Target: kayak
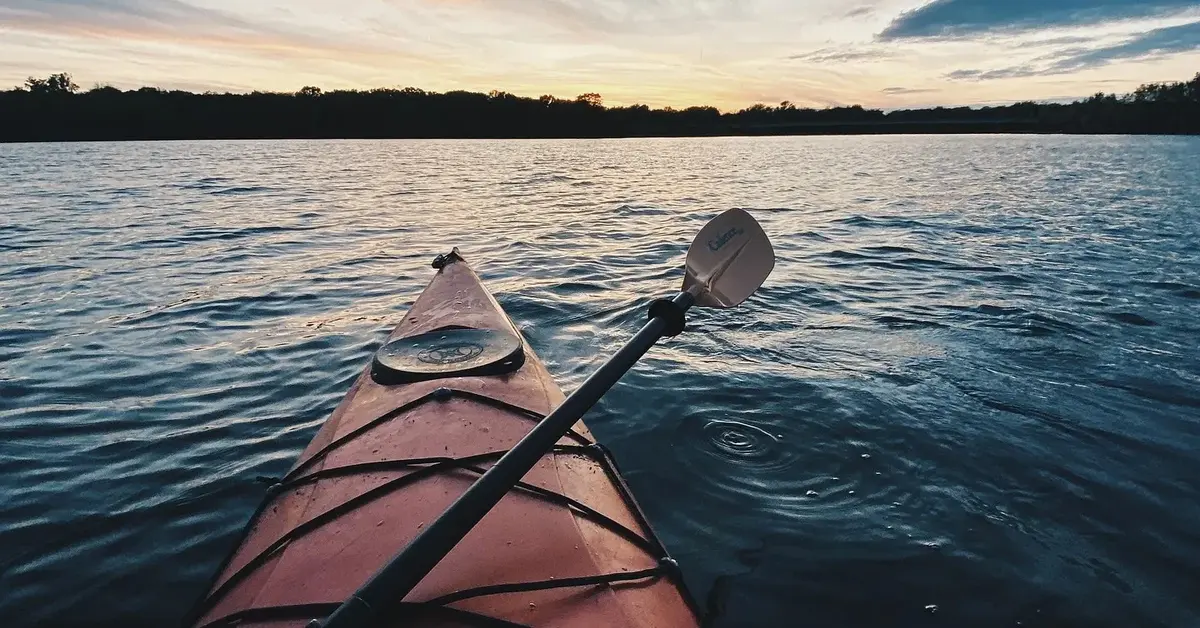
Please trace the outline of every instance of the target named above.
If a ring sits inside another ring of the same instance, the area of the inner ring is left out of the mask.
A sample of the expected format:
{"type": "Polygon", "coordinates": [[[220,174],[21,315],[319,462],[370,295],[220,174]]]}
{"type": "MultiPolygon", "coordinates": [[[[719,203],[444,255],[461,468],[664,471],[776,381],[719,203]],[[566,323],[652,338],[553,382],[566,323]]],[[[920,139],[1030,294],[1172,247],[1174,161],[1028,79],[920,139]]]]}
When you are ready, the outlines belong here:
{"type": "MultiPolygon", "coordinates": [[[[551,375],[457,249],[434,260],[434,277],[285,476],[273,485],[185,623],[193,627],[300,627],[328,616],[565,398],[551,375]]],[[[402,601],[383,625],[457,627],[495,626],[632,627],[699,626],[698,612],[676,565],[656,536],[610,456],[580,420],[402,601]]]]}

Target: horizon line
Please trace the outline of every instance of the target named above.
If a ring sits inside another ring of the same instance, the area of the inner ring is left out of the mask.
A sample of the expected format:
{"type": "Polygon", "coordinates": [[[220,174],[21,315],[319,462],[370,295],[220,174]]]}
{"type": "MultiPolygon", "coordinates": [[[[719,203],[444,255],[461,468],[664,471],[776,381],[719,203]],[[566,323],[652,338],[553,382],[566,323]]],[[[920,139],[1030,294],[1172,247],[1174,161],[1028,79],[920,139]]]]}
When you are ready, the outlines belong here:
{"type": "MultiPolygon", "coordinates": [[[[126,92],[134,92],[147,88],[165,92],[187,93],[192,95],[245,96],[260,94],[295,96],[307,87],[316,87],[322,94],[343,93],[369,93],[375,91],[392,91],[415,90],[432,95],[455,93],[466,93],[490,96],[496,93],[534,101],[549,95],[559,102],[577,101],[580,97],[593,94],[604,96],[596,92],[587,92],[571,97],[560,97],[552,94],[524,95],[500,89],[481,91],[466,89],[454,89],[443,91],[430,90],[411,85],[378,86],[367,88],[337,88],[327,91],[318,85],[305,85],[292,91],[250,89],[246,90],[226,90],[206,89],[198,92],[191,89],[167,88],[146,84],[136,87],[123,88],[106,82],[94,82],[90,88],[77,90],[82,93],[108,88],[126,92]]],[[[1024,103],[1043,105],[1065,105],[1084,101],[1092,95],[1076,95],[1036,99],[1013,99],[981,101],[955,104],[926,104],[896,107],[870,107],[857,103],[828,103],[821,107],[792,105],[797,109],[817,111],[860,107],[865,110],[889,113],[893,111],[947,109],[977,109],[1003,107],[1024,103]]],[[[737,109],[731,109],[709,104],[692,104],[684,106],[651,106],[641,102],[626,103],[619,101],[613,104],[605,103],[600,105],[607,109],[618,108],[647,107],[653,111],[682,111],[694,108],[714,108],[723,115],[740,113],[760,105],[774,109],[791,102],[787,100],[776,103],[769,103],[761,100],[737,109]]],[[[24,86],[16,85],[5,91],[26,91],[24,86]]],[[[1116,97],[1132,94],[1132,90],[1125,93],[1111,92],[1116,97]]],[[[50,75],[64,74],[71,78],[70,72],[61,72],[50,75]]],[[[1185,81],[1166,81],[1165,84],[1180,83],[1185,81]]],[[[38,80],[35,76],[30,75],[28,79],[38,80]]]]}

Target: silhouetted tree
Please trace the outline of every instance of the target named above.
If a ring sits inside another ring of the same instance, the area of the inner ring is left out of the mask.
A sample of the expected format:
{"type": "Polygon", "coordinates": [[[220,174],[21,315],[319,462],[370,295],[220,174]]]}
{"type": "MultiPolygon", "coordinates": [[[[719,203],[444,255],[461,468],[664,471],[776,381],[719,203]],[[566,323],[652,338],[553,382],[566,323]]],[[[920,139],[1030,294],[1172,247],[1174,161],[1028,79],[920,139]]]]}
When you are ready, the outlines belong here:
{"type": "Polygon", "coordinates": [[[855,105],[819,109],[801,108],[787,100],[774,107],[760,103],[729,114],[712,107],[652,108],[643,104],[606,108],[599,93],[585,93],[570,101],[549,95],[529,99],[496,89],[487,94],[466,91],[430,92],[415,87],[328,91],[307,85],[294,93],[200,94],[149,87],[126,91],[102,85],[82,93],[66,72],[40,79],[31,77],[23,87],[0,92],[0,141],[160,139],[196,138],[575,137],[668,135],[995,132],[1103,133],[1200,133],[1200,73],[1186,83],[1149,83],[1126,95],[1100,93],[1071,104],[1024,102],[995,107],[942,107],[884,112],[855,105]]]}
{"type": "Polygon", "coordinates": [[[49,94],[71,94],[79,91],[79,86],[73,82],[72,77],[66,73],[51,74],[47,79],[40,79],[33,77],[29,77],[26,81],[25,85],[30,93],[42,95],[49,94]]]}
{"type": "Polygon", "coordinates": [[[585,93],[580,95],[576,98],[576,102],[588,105],[594,107],[603,107],[603,99],[601,95],[597,93],[585,93]]]}

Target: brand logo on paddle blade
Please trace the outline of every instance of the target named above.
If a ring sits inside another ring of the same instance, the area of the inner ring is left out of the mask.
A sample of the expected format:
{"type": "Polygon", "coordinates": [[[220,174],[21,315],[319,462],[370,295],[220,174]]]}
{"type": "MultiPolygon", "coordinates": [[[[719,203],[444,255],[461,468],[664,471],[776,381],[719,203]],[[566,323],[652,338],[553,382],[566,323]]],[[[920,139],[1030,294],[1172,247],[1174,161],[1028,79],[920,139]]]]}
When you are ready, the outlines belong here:
{"type": "Polygon", "coordinates": [[[717,252],[730,242],[734,237],[744,234],[744,230],[738,227],[734,227],[717,238],[708,241],[707,245],[710,251],[717,252]]]}

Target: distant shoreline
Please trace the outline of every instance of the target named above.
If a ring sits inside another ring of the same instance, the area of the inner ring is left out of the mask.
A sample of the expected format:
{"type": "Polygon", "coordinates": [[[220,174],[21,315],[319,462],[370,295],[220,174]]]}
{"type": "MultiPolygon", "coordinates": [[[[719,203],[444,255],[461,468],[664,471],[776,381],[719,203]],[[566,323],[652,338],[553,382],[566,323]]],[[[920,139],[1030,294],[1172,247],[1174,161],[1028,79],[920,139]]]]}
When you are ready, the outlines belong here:
{"type": "Polygon", "coordinates": [[[279,139],[520,139],[917,134],[1038,134],[1200,135],[1200,74],[1188,82],[1149,84],[1123,96],[1102,93],[1070,104],[1023,102],[1005,106],[914,109],[887,112],[855,106],[805,110],[785,101],[776,106],[760,104],[730,114],[711,107],[650,109],[646,106],[606,107],[600,94],[588,93],[569,100],[554,97],[524,98],[496,91],[487,94],[461,91],[434,93],[414,88],[324,92],[311,86],[294,93],[205,94],[144,88],[124,91],[102,86],[82,93],[65,72],[42,79],[29,78],[25,87],[0,92],[0,142],[279,139]]]}
{"type": "Polygon", "coordinates": [[[989,135],[1020,136],[1093,136],[1130,137],[1145,136],[1176,137],[1198,136],[1200,132],[1125,132],[1025,130],[1002,130],[992,127],[967,130],[961,125],[933,130],[926,125],[881,125],[866,125],[852,130],[800,129],[785,131],[748,130],[741,132],[719,132],[700,134],[578,135],[551,135],[407,136],[386,136],[372,135],[350,136],[267,136],[172,136],[140,137],[56,137],[32,139],[0,138],[0,144],[96,143],[149,142],[183,142],[260,141],[315,141],[442,140],[607,140],[630,139],[693,139],[759,137],[852,137],[875,136],[919,136],[923,137],[989,135]]]}

